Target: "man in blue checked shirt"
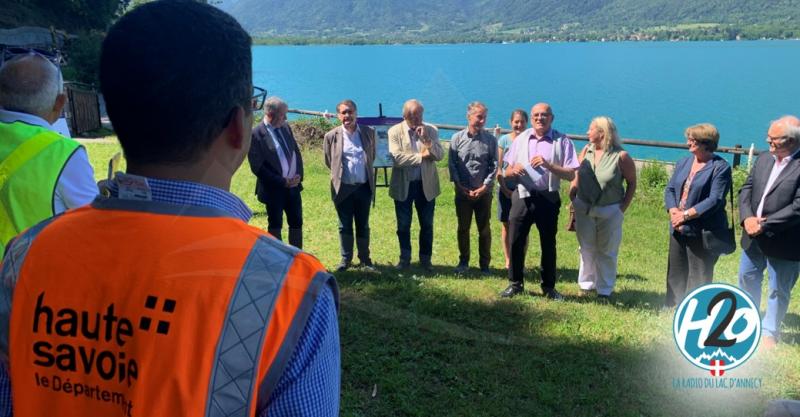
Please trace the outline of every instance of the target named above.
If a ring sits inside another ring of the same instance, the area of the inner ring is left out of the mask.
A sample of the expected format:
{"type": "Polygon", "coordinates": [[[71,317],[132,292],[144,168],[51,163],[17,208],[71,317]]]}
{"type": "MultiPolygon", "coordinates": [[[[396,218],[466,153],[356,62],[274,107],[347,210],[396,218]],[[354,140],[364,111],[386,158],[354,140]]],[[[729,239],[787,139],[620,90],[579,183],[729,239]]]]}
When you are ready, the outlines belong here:
{"type": "Polygon", "coordinates": [[[467,115],[468,127],[454,134],[450,143],[448,165],[451,179],[455,187],[455,204],[458,221],[457,237],[459,250],[459,263],[454,271],[460,274],[468,271],[470,252],[470,239],[469,235],[473,214],[479,234],[479,264],[481,272],[485,275],[490,274],[491,244],[490,216],[492,201],[492,190],[497,169],[497,141],[495,137],[483,129],[489,111],[483,103],[476,101],[467,105],[467,115]]]}
{"type": "Polygon", "coordinates": [[[245,203],[229,192],[230,181],[248,153],[254,112],[262,107],[266,91],[252,87],[251,38],[232,17],[214,7],[190,0],[148,2],[122,17],[109,31],[102,49],[100,80],[108,111],[127,159],[127,171],[109,183],[110,197],[99,197],[90,205],[36,225],[9,243],[0,271],[0,416],[91,415],[159,415],[338,416],[340,383],[340,354],[337,316],[338,294],[335,280],[316,259],[246,224],[252,215],[245,203]],[[42,250],[60,246],[64,250],[42,250]]]}

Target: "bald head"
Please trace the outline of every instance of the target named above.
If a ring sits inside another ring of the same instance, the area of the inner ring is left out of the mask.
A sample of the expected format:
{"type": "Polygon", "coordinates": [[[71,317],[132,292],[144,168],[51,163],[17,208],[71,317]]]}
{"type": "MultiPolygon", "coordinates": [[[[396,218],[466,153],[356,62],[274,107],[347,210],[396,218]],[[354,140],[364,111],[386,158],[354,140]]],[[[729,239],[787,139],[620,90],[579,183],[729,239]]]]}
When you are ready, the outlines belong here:
{"type": "Polygon", "coordinates": [[[412,127],[421,125],[422,124],[424,108],[421,102],[415,99],[410,99],[405,102],[403,108],[403,117],[406,122],[412,127]]]}
{"type": "Polygon", "coordinates": [[[0,106],[7,110],[36,115],[52,123],[57,120],[63,107],[65,98],[63,94],[63,81],[59,69],[51,62],[42,56],[32,53],[13,58],[5,63],[0,69],[0,106]]]}
{"type": "Polygon", "coordinates": [[[531,120],[535,133],[539,136],[545,135],[551,128],[554,117],[551,106],[546,103],[541,102],[534,105],[531,110],[531,120]]]}

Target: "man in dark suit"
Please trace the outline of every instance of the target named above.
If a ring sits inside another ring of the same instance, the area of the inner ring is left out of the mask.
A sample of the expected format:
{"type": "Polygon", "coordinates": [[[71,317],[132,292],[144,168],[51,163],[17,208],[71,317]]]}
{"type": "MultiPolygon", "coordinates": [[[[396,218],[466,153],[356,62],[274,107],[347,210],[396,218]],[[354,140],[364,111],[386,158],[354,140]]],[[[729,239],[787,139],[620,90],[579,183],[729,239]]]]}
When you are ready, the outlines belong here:
{"type": "Polygon", "coordinates": [[[255,192],[260,202],[265,203],[268,220],[268,232],[280,241],[283,222],[283,213],[285,212],[288,225],[288,243],[302,249],[302,202],[301,197],[303,173],[303,163],[299,148],[291,130],[286,122],[287,104],[278,97],[270,97],[265,103],[265,114],[263,122],[253,129],[251,147],[248,154],[248,158],[252,172],[256,175],[257,180],[255,192]]]}
{"type": "Polygon", "coordinates": [[[327,132],[324,138],[324,149],[325,163],[331,171],[331,191],[339,222],[341,261],[335,270],[340,272],[350,268],[353,256],[353,245],[355,241],[361,265],[364,269],[375,270],[370,257],[369,240],[369,220],[370,206],[375,188],[373,165],[375,154],[375,131],[370,127],[357,124],[357,106],[352,100],[344,100],[337,105],[337,117],[343,124],[327,132]],[[353,224],[355,220],[355,240],[353,235],[353,224]]]}
{"type": "Polygon", "coordinates": [[[764,268],[768,271],[767,309],[762,322],[764,336],[762,341],[765,348],[775,347],[780,334],[780,325],[788,309],[792,289],[800,272],[800,252],[797,248],[800,243],[800,160],[800,119],[793,116],[785,116],[771,123],[767,136],[769,154],[760,155],[740,193],[740,215],[744,229],[741,242],[743,250],[740,264],[739,286],[745,289],[759,307],[764,268]]]}

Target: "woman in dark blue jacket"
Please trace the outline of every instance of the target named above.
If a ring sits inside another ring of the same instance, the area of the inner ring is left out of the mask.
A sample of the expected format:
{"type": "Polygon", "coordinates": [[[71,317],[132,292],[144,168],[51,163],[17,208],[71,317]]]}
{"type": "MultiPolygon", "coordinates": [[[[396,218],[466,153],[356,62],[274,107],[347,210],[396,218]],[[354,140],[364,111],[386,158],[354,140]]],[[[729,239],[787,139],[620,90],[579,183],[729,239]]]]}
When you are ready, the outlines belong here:
{"type": "Polygon", "coordinates": [[[665,204],[670,216],[670,237],[667,278],[666,306],[670,307],[680,303],[685,296],[695,288],[712,281],[714,268],[720,254],[705,250],[702,241],[702,230],[715,230],[727,228],[727,221],[725,207],[726,195],[732,180],[731,167],[725,160],[714,153],[717,148],[719,137],[717,129],[712,124],[699,124],[686,129],[685,134],[688,146],[692,155],[679,161],[665,190],[665,204]]]}

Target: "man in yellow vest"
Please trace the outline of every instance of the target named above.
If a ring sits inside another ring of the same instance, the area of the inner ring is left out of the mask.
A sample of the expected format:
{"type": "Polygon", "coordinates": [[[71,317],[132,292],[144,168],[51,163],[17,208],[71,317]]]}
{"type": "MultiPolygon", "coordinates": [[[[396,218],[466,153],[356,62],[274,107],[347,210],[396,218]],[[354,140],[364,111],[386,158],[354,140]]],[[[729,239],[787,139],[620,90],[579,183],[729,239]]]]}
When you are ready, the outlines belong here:
{"type": "Polygon", "coordinates": [[[63,92],[63,82],[59,68],[40,54],[29,53],[10,59],[0,69],[0,254],[9,240],[30,226],[61,212],[90,203],[98,193],[92,169],[85,150],[80,144],[59,134],[52,124],[58,120],[67,98],[63,92]]]}
{"type": "Polygon", "coordinates": [[[38,224],[11,241],[0,269],[0,359],[0,407],[0,416],[12,410],[15,416],[220,416],[334,416],[338,414],[340,363],[336,282],[315,258],[246,224],[252,214],[245,203],[229,192],[232,177],[248,154],[254,112],[263,106],[265,91],[252,88],[251,38],[234,19],[217,8],[192,0],[148,2],[123,16],[110,28],[102,47],[99,78],[110,118],[127,159],[127,174],[119,174],[109,185],[110,196],[97,197],[93,203],[38,224]],[[11,383],[10,400],[3,396],[11,383]]]}

